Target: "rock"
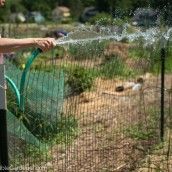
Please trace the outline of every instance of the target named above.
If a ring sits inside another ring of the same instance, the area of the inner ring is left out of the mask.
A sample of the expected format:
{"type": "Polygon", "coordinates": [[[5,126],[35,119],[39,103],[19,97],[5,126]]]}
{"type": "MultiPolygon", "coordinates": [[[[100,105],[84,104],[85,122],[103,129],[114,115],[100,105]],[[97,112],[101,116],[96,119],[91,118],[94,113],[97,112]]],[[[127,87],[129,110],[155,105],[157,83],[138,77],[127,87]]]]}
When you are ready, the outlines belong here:
{"type": "Polygon", "coordinates": [[[97,97],[96,93],[86,92],[82,92],[84,93],[81,93],[79,97],[80,99],[80,103],[87,103],[93,100],[97,97]]]}
{"type": "Polygon", "coordinates": [[[141,90],[142,86],[142,84],[138,83],[136,84],[132,87],[133,92],[134,91],[138,91],[141,90]]]}
{"type": "Polygon", "coordinates": [[[115,90],[116,92],[120,92],[124,91],[124,86],[117,86],[115,90]]]}
{"type": "Polygon", "coordinates": [[[53,165],[53,164],[49,162],[45,165],[47,165],[47,167],[52,167],[53,165]]]}

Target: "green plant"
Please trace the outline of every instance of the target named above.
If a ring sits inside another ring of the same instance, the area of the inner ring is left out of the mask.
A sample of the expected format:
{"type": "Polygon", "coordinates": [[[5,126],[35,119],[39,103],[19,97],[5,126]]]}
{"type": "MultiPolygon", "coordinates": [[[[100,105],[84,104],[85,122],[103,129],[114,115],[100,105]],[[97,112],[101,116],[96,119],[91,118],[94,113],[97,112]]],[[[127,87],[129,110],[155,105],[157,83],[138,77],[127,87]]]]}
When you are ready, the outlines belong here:
{"type": "Polygon", "coordinates": [[[129,19],[127,18],[123,19],[119,18],[115,18],[115,20],[110,14],[102,12],[103,13],[99,13],[95,16],[93,17],[88,21],[92,24],[95,24],[101,26],[114,26],[123,27],[125,23],[126,24],[127,23],[129,19]]]}
{"type": "MultiPolygon", "coordinates": [[[[60,73],[56,70],[57,73],[55,75],[54,71],[50,74],[48,74],[44,71],[45,72],[39,71],[35,71],[29,74],[29,79],[28,84],[26,89],[25,87],[24,97],[24,106],[21,111],[17,102],[14,92],[10,89],[7,90],[8,109],[18,120],[22,122],[33,135],[38,139],[45,142],[50,141],[59,134],[62,135],[62,133],[68,132],[71,133],[71,130],[75,130],[75,126],[77,129],[77,122],[72,114],[67,116],[62,113],[63,99],[64,99],[63,94],[64,78],[62,70],[60,73]],[[35,76],[39,76],[39,83],[38,78],[34,80],[35,76]],[[50,77],[52,73],[55,77],[50,77]],[[44,81],[44,85],[42,85],[42,81],[44,81]],[[47,100],[51,100],[47,104],[47,100]],[[57,82],[53,79],[55,78],[57,82]],[[27,99],[25,96],[27,94],[27,99]],[[59,100],[56,102],[57,98],[59,100]],[[53,91],[54,88],[54,93],[53,91]]],[[[17,84],[18,80],[18,75],[14,76],[12,74],[8,73],[11,77],[17,84]]],[[[13,71],[22,72],[16,70],[16,69],[12,67],[13,71]]]]}
{"type": "Polygon", "coordinates": [[[150,139],[155,138],[155,134],[153,130],[147,131],[144,127],[143,129],[143,124],[141,123],[137,123],[139,124],[134,125],[126,130],[128,136],[136,140],[146,140],[150,139]]]}
{"type": "MultiPolygon", "coordinates": [[[[57,121],[56,125],[45,124],[47,123],[45,121],[41,124],[36,123],[34,124],[39,126],[33,131],[38,134],[41,141],[40,143],[40,147],[39,147],[32,145],[26,145],[26,149],[25,149],[27,153],[32,160],[33,158],[35,163],[37,160],[39,164],[41,158],[42,159],[51,159],[51,155],[49,154],[49,150],[52,145],[58,144],[63,145],[67,145],[71,143],[77,136],[79,132],[78,126],[78,122],[75,118],[74,115],[62,114],[61,116],[57,121]],[[43,130],[42,126],[45,129],[43,130]],[[40,134],[41,132],[41,136],[40,134]]],[[[29,127],[34,127],[33,125],[29,127]]]]}
{"type": "Polygon", "coordinates": [[[107,43],[106,41],[100,41],[102,42],[96,41],[92,41],[92,42],[81,44],[76,44],[72,45],[72,43],[69,47],[68,52],[70,56],[72,56],[73,59],[80,60],[91,59],[95,57],[96,58],[97,58],[101,57],[104,51],[105,47],[107,43]]]}
{"type": "Polygon", "coordinates": [[[128,19],[115,18],[114,20],[113,18],[113,24],[112,22],[113,25],[121,27],[125,25],[123,24],[126,24],[128,21],[128,19]]]}
{"type": "Polygon", "coordinates": [[[95,16],[90,19],[89,22],[92,24],[104,25],[105,26],[114,24],[113,23],[113,18],[110,14],[106,13],[102,12],[104,13],[99,13],[95,16]]]}
{"type": "Polygon", "coordinates": [[[139,61],[143,63],[144,62],[143,66],[143,70],[145,66],[147,72],[157,72],[158,68],[159,70],[160,62],[160,43],[158,42],[152,45],[145,45],[145,43],[143,39],[141,38],[139,38],[135,43],[129,50],[129,56],[134,60],[139,61]]]}
{"type": "MultiPolygon", "coordinates": [[[[78,126],[77,120],[75,119],[74,115],[66,115],[62,113],[58,115],[59,116],[54,119],[53,118],[53,122],[51,122],[45,119],[45,117],[41,114],[37,113],[37,112],[32,110],[32,107],[31,107],[26,104],[25,110],[23,111],[19,110],[17,105],[16,102],[14,95],[9,89],[7,93],[8,103],[8,110],[9,110],[21,121],[22,121],[29,131],[41,141],[47,142],[51,142],[55,139],[59,141],[56,142],[64,142],[65,140],[65,135],[67,134],[71,136],[73,135],[73,131],[74,132],[77,130],[78,126]]],[[[49,114],[50,115],[46,118],[50,118],[51,115],[49,114]]]]}
{"type": "Polygon", "coordinates": [[[149,59],[151,58],[151,54],[152,50],[153,47],[149,46],[151,47],[146,47],[144,46],[144,42],[141,38],[139,41],[140,42],[137,42],[135,46],[130,48],[129,50],[129,54],[131,58],[136,59],[140,59],[144,58],[145,59],[149,59]]]}
{"type": "MultiPolygon", "coordinates": [[[[129,49],[129,56],[134,59],[138,60],[145,59],[149,64],[149,71],[155,73],[159,72],[161,63],[161,59],[160,55],[161,49],[160,44],[162,43],[158,42],[153,45],[146,46],[145,47],[144,42],[141,38],[136,41],[136,45],[135,45],[129,49]]],[[[170,40],[167,49],[168,49],[167,54],[165,61],[166,61],[165,66],[166,72],[171,72],[172,70],[172,53],[171,42],[170,40]]]]}
{"type": "Polygon", "coordinates": [[[157,141],[158,136],[158,132],[157,132],[159,121],[159,111],[156,107],[154,108],[148,108],[145,113],[146,114],[142,114],[147,116],[145,116],[146,119],[144,125],[142,120],[130,126],[126,129],[126,135],[136,140],[141,140],[141,141],[145,140],[149,141],[150,140],[156,139],[157,141]]]}
{"type": "Polygon", "coordinates": [[[69,71],[68,69],[67,78],[67,83],[70,87],[72,91],[72,93],[77,94],[79,94],[87,90],[90,90],[92,88],[94,81],[95,76],[93,74],[89,69],[86,69],[82,67],[78,66],[77,66],[73,68],[72,67],[69,71]]]}
{"type": "Polygon", "coordinates": [[[77,121],[72,114],[68,116],[62,118],[57,124],[57,128],[58,132],[54,133],[53,137],[51,137],[52,135],[52,133],[46,133],[47,136],[47,134],[49,135],[48,138],[44,138],[44,140],[41,139],[39,145],[34,145],[27,143],[26,143],[21,146],[20,144],[20,149],[15,156],[15,161],[13,158],[11,161],[11,165],[13,166],[17,165],[20,166],[25,164],[27,158],[29,156],[30,165],[36,164],[39,165],[39,163],[46,161],[52,161],[52,154],[50,154],[50,150],[52,146],[53,145],[58,144],[62,145],[60,146],[62,147],[69,144],[77,137],[78,133],[78,126],[77,121]],[[28,156],[26,157],[25,158],[21,158],[25,156],[26,155],[28,156]]]}
{"type": "Polygon", "coordinates": [[[105,61],[100,70],[101,76],[103,76],[107,78],[112,78],[117,76],[121,77],[125,77],[130,76],[134,74],[133,71],[129,70],[124,63],[122,59],[116,56],[117,57],[111,57],[109,60],[105,61]]]}
{"type": "Polygon", "coordinates": [[[166,65],[165,63],[166,67],[165,65],[166,72],[172,72],[172,50],[171,46],[172,44],[172,40],[170,40],[168,44],[167,51],[167,56],[165,60],[166,60],[166,65]]]}
{"type": "Polygon", "coordinates": [[[11,160],[10,162],[12,166],[19,165],[17,166],[23,165],[26,161],[25,157],[26,153],[30,160],[30,164],[39,163],[41,159],[43,161],[52,157],[49,153],[49,147],[55,144],[59,144],[63,145],[70,144],[73,140],[73,139],[77,137],[78,133],[78,122],[73,114],[63,114],[62,112],[58,118],[53,119],[54,123],[47,122],[45,119],[41,118],[41,115],[32,110],[32,108],[28,109],[28,108],[23,112],[19,110],[13,93],[9,90],[7,91],[8,103],[8,110],[14,113],[10,115],[15,115],[18,119],[17,121],[13,120],[13,117],[10,121],[8,115],[8,131],[14,134],[13,138],[16,138],[9,143],[15,143],[15,147],[14,145],[10,145],[10,156],[11,160]],[[39,143],[35,142],[39,140],[39,143]],[[19,146],[21,148],[18,148],[18,144],[19,146]],[[15,151],[15,155],[13,155],[15,151]]]}

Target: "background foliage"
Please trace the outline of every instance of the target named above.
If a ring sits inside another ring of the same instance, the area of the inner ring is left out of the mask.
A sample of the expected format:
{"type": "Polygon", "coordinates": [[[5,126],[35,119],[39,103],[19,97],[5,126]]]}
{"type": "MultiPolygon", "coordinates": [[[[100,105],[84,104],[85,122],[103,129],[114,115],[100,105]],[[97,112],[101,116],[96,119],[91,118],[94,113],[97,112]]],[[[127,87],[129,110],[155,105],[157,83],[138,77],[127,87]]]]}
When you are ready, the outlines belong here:
{"type": "Polygon", "coordinates": [[[44,16],[49,19],[48,17],[50,16],[52,11],[57,5],[62,6],[66,6],[70,8],[71,10],[72,15],[74,18],[78,18],[82,12],[85,7],[92,6],[96,6],[100,12],[106,12],[114,16],[120,17],[125,15],[126,16],[132,16],[135,9],[142,7],[152,7],[161,11],[165,20],[169,20],[168,14],[170,14],[172,7],[172,1],[170,0],[152,0],[148,1],[142,0],[93,0],[45,0],[47,1],[41,0],[12,0],[8,0],[6,1],[6,5],[5,7],[0,9],[0,21],[7,21],[7,17],[10,13],[17,12],[24,12],[25,14],[29,12],[30,11],[41,11],[44,16]]]}

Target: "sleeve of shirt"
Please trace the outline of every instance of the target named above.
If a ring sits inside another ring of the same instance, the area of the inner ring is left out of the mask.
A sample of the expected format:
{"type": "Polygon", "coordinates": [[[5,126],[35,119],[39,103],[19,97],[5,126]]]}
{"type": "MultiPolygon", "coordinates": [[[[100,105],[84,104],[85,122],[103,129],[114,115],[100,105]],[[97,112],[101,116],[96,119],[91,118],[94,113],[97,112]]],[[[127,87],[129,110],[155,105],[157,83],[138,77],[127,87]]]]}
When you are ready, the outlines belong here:
{"type": "MultiPolygon", "coordinates": [[[[3,62],[3,54],[0,53],[0,64],[3,64],[4,60],[3,62]]],[[[1,39],[1,34],[0,37],[1,39]]]]}

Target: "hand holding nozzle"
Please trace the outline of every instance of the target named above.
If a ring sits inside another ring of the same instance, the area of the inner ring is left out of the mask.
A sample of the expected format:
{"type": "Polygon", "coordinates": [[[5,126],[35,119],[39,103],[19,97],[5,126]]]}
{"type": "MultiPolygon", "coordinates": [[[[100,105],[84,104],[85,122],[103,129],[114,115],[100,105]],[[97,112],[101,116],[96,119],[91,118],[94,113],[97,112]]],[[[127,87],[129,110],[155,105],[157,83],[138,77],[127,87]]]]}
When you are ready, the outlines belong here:
{"type": "Polygon", "coordinates": [[[52,48],[58,45],[59,41],[59,39],[63,37],[68,35],[68,33],[64,31],[59,31],[56,30],[52,31],[48,33],[45,35],[46,37],[40,40],[37,40],[41,42],[39,43],[38,41],[38,44],[40,44],[39,48],[44,52],[44,47],[46,52],[47,51],[52,48]],[[42,40],[45,41],[49,41],[45,43],[48,45],[47,46],[47,48],[43,46],[41,49],[42,40]]]}
{"type": "Polygon", "coordinates": [[[48,51],[56,46],[56,43],[55,38],[39,38],[34,40],[34,45],[40,49],[44,52],[48,51]]]}
{"type": "Polygon", "coordinates": [[[54,34],[54,31],[52,35],[48,35],[48,34],[45,36],[51,36],[55,38],[48,37],[39,39],[35,39],[35,43],[38,48],[44,52],[45,52],[53,48],[58,45],[58,39],[62,37],[67,36],[67,33],[62,31],[58,31],[60,32],[55,32],[54,34]]]}

